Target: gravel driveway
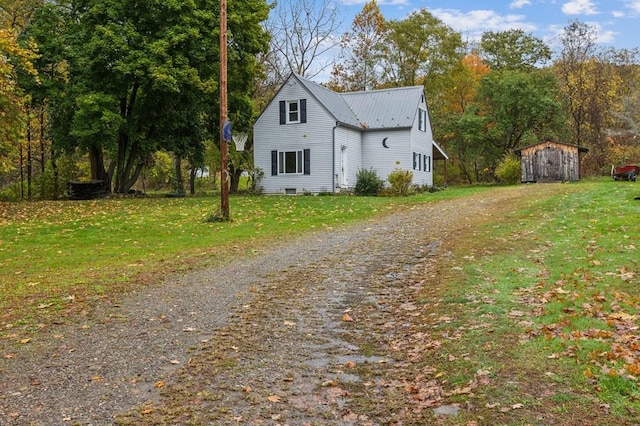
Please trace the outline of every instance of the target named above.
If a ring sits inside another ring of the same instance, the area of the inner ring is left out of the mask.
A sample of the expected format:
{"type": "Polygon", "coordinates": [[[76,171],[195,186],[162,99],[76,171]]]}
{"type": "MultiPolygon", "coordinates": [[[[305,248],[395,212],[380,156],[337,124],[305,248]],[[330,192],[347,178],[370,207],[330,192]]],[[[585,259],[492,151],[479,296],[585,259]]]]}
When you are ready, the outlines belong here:
{"type": "Polygon", "coordinates": [[[419,205],[343,229],[325,231],[281,242],[231,264],[168,278],[166,282],[97,309],[71,324],[59,325],[0,360],[0,425],[214,424],[390,424],[404,409],[400,403],[390,410],[388,383],[369,375],[372,367],[385,374],[404,369],[408,361],[390,350],[385,354],[378,349],[402,338],[403,319],[397,315],[398,310],[410,313],[415,294],[429,284],[429,275],[456,264],[447,249],[454,236],[469,231],[480,222],[497,219],[519,200],[541,190],[530,185],[492,190],[490,199],[484,195],[419,205]],[[376,342],[376,348],[367,348],[367,341],[376,342]]]}

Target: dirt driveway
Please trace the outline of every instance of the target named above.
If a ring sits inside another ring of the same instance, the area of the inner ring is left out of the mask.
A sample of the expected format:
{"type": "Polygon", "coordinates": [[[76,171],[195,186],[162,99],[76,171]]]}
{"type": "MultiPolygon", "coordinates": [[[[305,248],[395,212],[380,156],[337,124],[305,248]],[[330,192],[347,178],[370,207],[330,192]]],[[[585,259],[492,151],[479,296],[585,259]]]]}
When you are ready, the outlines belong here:
{"type": "Polygon", "coordinates": [[[450,249],[458,236],[470,235],[478,224],[499,220],[523,200],[556,190],[549,186],[520,186],[490,190],[489,194],[416,206],[360,224],[281,242],[228,265],[175,278],[117,302],[107,303],[67,324],[60,324],[42,331],[35,340],[18,348],[0,346],[0,425],[56,425],[157,424],[332,425],[430,424],[452,418],[461,407],[447,406],[442,389],[434,384],[425,395],[410,383],[432,380],[432,372],[415,369],[412,342],[421,338],[412,325],[428,312],[416,306],[418,294],[434,284],[438,271],[460,265],[450,249]]]}

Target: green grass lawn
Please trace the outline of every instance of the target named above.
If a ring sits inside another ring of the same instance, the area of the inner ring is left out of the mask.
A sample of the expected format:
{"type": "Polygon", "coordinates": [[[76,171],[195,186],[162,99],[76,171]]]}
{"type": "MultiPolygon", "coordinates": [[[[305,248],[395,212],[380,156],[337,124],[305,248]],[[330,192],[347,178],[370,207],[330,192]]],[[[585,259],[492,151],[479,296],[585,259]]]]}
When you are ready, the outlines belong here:
{"type": "MultiPolygon", "coordinates": [[[[451,383],[467,383],[476,371],[488,371],[496,384],[477,391],[473,403],[489,418],[497,419],[503,413],[506,424],[553,424],[537,419],[540,413],[557,416],[558,424],[577,424],[581,419],[587,424],[606,424],[613,416],[628,424],[640,423],[640,250],[640,199],[640,185],[629,183],[615,183],[605,180],[576,184],[575,190],[563,195],[540,200],[510,214],[507,220],[489,225],[472,237],[459,242],[455,253],[462,262],[445,277],[436,311],[455,318],[454,322],[435,325],[436,330],[446,336],[459,335],[460,339],[445,339],[439,355],[430,360],[446,373],[451,383]]],[[[461,404],[471,399],[460,395],[461,404]]],[[[425,295],[426,304],[432,295],[425,295]]]]}

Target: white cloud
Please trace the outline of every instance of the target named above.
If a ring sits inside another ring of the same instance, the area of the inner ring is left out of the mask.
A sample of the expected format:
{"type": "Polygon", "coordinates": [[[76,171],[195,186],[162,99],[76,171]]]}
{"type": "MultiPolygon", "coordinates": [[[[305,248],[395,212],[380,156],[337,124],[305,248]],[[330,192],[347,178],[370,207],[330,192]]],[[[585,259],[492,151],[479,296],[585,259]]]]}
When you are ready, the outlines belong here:
{"type": "Polygon", "coordinates": [[[614,11],[611,12],[614,18],[624,18],[626,16],[624,12],[614,10],[614,11]]]}
{"type": "Polygon", "coordinates": [[[527,33],[534,32],[537,28],[535,24],[525,21],[526,15],[511,14],[501,15],[491,10],[475,10],[467,12],[451,9],[435,9],[430,12],[436,17],[452,28],[473,40],[479,39],[484,31],[504,31],[512,29],[520,29],[527,33]]]}
{"type": "Polygon", "coordinates": [[[508,6],[512,9],[519,9],[524,7],[525,6],[531,5],[531,1],[529,0],[515,0],[508,6]]]}
{"type": "Polygon", "coordinates": [[[632,11],[636,13],[640,13],[640,2],[639,0],[636,0],[628,2],[628,6],[632,11]]]}
{"type": "Polygon", "coordinates": [[[594,15],[598,13],[595,3],[591,0],[572,0],[563,4],[561,9],[564,14],[568,15],[594,15]]]}

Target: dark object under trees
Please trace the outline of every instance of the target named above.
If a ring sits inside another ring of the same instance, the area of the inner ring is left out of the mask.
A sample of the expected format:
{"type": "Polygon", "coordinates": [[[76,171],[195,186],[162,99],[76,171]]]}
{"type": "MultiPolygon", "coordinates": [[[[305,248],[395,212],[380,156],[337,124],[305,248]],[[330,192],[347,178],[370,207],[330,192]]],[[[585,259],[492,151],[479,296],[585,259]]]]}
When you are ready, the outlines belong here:
{"type": "Polygon", "coordinates": [[[93,181],[81,182],[68,182],[67,186],[67,190],[69,198],[75,200],[87,200],[106,197],[107,193],[105,186],[104,181],[100,180],[91,180],[93,181]]]}

